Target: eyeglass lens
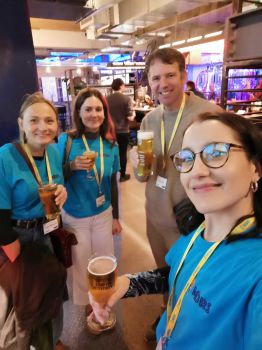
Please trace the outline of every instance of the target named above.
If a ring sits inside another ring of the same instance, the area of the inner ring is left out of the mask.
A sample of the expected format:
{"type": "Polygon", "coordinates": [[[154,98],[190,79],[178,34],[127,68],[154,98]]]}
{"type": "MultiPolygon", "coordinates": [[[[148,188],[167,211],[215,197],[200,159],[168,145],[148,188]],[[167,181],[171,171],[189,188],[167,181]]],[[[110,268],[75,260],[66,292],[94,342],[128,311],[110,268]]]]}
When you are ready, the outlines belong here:
{"type": "MultiPolygon", "coordinates": [[[[230,146],[224,143],[213,143],[205,146],[200,153],[200,156],[204,164],[212,168],[218,168],[224,165],[228,158],[228,154],[230,146]]],[[[197,153],[195,153],[190,150],[184,149],[186,150],[182,150],[175,155],[173,160],[175,166],[179,172],[187,172],[191,170],[193,166],[195,158],[197,153]]]]}

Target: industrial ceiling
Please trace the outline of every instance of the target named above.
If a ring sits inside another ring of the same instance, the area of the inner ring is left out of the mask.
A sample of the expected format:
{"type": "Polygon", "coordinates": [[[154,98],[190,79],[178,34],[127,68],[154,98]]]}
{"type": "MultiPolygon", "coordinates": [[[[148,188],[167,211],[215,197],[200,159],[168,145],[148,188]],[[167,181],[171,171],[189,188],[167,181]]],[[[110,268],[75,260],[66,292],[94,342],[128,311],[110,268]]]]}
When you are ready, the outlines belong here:
{"type": "MultiPolygon", "coordinates": [[[[204,34],[223,30],[225,20],[231,15],[233,10],[232,1],[181,0],[72,0],[28,0],[29,10],[36,53],[51,46],[53,50],[81,50],[86,54],[102,52],[124,52],[138,50],[150,51],[158,46],[200,36],[204,34]],[[55,34],[59,32],[64,32],[63,38],[59,36],[56,44],[55,34]],[[45,40],[40,36],[46,34],[45,40]],[[79,40],[76,40],[78,34],[79,40]]],[[[262,4],[262,0],[258,0],[257,5],[262,4]]]]}

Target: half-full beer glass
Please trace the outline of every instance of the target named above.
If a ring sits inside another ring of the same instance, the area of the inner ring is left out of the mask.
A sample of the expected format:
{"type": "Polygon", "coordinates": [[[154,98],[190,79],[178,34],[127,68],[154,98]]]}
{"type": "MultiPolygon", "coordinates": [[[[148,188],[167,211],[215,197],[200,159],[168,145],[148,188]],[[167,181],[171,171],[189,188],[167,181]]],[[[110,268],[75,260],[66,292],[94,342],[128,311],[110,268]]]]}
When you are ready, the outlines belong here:
{"type": "MultiPolygon", "coordinates": [[[[115,287],[116,273],[117,262],[115,257],[111,255],[107,256],[95,256],[90,258],[87,268],[88,278],[88,282],[89,290],[93,297],[95,301],[105,307],[110,297],[114,292],[115,287]]],[[[99,324],[94,317],[88,320],[87,325],[90,331],[94,334],[99,334],[114,327],[116,322],[116,317],[114,313],[110,311],[108,319],[104,325],[99,324]]]]}
{"type": "Polygon", "coordinates": [[[47,185],[43,185],[39,186],[38,190],[40,198],[41,201],[44,207],[44,209],[45,215],[48,221],[52,220],[59,217],[60,213],[60,211],[59,207],[55,202],[55,193],[57,189],[57,184],[45,184],[47,185]]]}
{"type": "Polygon", "coordinates": [[[87,177],[89,180],[93,180],[94,178],[93,170],[95,162],[96,156],[96,152],[94,151],[86,151],[83,153],[83,157],[84,155],[90,162],[90,167],[88,171],[87,172],[87,177]]]}
{"type": "Polygon", "coordinates": [[[152,174],[153,152],[153,141],[154,135],[153,131],[138,131],[137,137],[138,143],[138,148],[137,146],[139,162],[137,169],[137,175],[142,177],[151,175],[152,174]]]}

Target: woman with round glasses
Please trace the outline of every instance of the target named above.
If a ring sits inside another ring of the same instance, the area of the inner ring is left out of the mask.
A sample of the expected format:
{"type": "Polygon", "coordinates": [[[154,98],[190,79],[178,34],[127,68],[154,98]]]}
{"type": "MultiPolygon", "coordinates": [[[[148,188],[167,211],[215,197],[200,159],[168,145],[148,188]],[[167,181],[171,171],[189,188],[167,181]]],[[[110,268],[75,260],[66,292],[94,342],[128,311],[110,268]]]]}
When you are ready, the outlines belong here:
{"type": "MultiPolygon", "coordinates": [[[[118,278],[115,292],[108,304],[109,308],[122,297],[138,296],[144,294],[155,294],[169,291],[169,300],[167,310],[163,315],[157,327],[158,349],[173,349],[186,350],[190,349],[223,350],[241,349],[246,350],[262,350],[262,338],[261,334],[262,320],[262,187],[261,179],[262,163],[262,137],[257,128],[243,117],[227,112],[217,114],[206,113],[198,116],[185,132],[181,150],[172,157],[176,169],[181,173],[180,178],[188,196],[200,213],[204,214],[205,221],[191,233],[180,238],[169,251],[166,257],[167,267],[157,270],[122,276],[118,278]]],[[[101,323],[107,318],[107,308],[102,309],[92,301],[94,312],[101,323]]]]}

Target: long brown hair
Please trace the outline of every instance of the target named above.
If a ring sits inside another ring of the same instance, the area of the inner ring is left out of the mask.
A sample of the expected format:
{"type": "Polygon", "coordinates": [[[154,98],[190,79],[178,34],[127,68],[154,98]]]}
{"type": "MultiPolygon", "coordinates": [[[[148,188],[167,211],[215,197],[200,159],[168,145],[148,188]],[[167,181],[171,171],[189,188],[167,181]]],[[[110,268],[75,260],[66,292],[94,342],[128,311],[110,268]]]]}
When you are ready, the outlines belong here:
{"type": "Polygon", "coordinates": [[[92,88],[85,88],[80,91],[77,96],[75,102],[73,112],[73,118],[75,126],[74,130],[70,131],[70,135],[76,138],[81,137],[85,130],[85,126],[82,121],[80,117],[80,111],[81,107],[87,98],[94,96],[100,100],[103,106],[104,116],[104,120],[99,130],[101,137],[113,144],[116,140],[114,125],[111,117],[109,111],[108,105],[106,99],[99,90],[92,88]]]}

